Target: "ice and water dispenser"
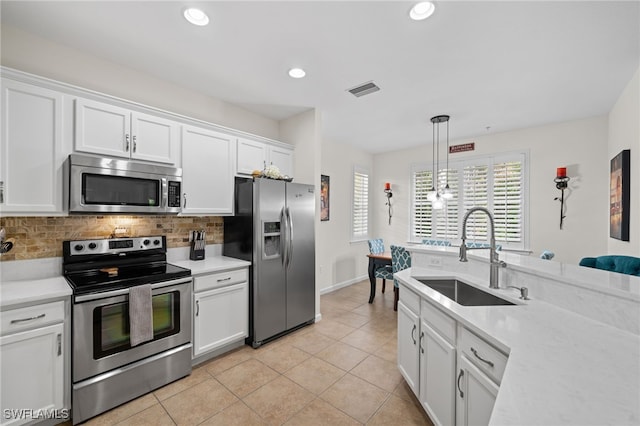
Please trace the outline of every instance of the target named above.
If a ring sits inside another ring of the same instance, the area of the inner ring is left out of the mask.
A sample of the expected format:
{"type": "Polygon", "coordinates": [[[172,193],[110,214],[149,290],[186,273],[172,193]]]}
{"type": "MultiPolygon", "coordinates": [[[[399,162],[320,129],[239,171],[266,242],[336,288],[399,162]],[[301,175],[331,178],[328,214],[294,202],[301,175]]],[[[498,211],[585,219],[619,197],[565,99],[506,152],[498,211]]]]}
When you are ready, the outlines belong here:
{"type": "Polygon", "coordinates": [[[279,258],[281,254],[281,239],[280,222],[265,222],[263,224],[262,234],[263,242],[262,246],[263,250],[262,257],[265,259],[279,258]]]}

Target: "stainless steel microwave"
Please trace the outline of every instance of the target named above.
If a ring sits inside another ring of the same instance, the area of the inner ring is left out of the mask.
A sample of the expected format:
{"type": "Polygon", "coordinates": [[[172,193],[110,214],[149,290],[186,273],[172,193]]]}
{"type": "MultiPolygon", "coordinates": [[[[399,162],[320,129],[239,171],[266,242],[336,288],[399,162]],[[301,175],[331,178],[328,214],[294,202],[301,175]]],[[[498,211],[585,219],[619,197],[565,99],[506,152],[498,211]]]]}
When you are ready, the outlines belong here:
{"type": "Polygon", "coordinates": [[[69,213],[176,214],[181,210],[181,195],[182,169],[141,163],[118,159],[75,154],[71,154],[68,159],[69,193],[69,213]]]}

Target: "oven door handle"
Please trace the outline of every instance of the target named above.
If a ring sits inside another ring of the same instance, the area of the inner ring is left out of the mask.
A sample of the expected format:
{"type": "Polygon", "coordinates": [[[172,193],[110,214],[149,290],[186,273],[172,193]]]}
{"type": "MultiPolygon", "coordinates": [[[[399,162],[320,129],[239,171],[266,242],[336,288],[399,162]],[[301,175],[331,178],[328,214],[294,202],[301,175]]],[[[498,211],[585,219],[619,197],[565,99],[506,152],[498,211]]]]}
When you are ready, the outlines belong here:
{"type": "MultiPolygon", "coordinates": [[[[83,302],[102,299],[122,295],[129,295],[129,288],[125,288],[117,290],[75,296],[75,302],[83,302]]],[[[188,278],[183,278],[155,283],[151,285],[152,290],[171,286],[181,284],[189,284],[193,281],[191,277],[186,277],[188,278]]]]}

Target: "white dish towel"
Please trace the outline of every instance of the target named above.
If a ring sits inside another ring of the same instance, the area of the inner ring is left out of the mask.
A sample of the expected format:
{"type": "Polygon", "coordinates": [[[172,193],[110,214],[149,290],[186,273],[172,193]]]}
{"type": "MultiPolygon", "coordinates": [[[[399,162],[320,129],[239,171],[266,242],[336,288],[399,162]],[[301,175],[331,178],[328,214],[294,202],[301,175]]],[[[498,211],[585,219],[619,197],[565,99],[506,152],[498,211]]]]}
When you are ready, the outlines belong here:
{"type": "Polygon", "coordinates": [[[153,339],[153,316],[151,286],[150,283],[144,285],[134,286],[129,289],[129,310],[130,332],[130,344],[133,347],[153,339]]]}

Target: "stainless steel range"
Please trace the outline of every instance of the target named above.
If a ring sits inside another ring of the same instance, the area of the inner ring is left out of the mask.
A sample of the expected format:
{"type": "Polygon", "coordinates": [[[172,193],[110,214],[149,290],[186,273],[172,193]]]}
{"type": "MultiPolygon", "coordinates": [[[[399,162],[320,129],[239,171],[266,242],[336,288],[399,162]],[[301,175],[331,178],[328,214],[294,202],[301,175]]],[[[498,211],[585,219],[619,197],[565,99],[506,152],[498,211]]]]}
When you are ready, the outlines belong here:
{"type": "Polygon", "coordinates": [[[76,424],[191,373],[191,308],[192,286],[191,270],[166,263],[166,238],[161,236],[75,241],[63,241],[63,257],[64,275],[73,290],[72,325],[73,369],[72,420],[76,424]],[[135,312],[130,312],[130,293],[134,287],[150,285],[150,309],[152,313],[152,335],[144,343],[132,346],[130,336],[132,318],[135,312]]]}

